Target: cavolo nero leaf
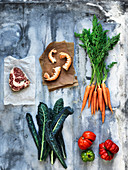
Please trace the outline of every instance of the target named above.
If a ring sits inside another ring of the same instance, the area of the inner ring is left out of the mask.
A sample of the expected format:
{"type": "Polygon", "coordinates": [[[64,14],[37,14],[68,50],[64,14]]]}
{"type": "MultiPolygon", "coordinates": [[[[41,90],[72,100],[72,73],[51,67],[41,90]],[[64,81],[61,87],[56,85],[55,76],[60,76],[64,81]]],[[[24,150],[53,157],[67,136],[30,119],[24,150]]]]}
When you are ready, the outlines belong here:
{"type": "Polygon", "coordinates": [[[48,108],[46,104],[42,103],[40,103],[38,107],[38,114],[40,122],[41,125],[42,123],[42,128],[41,141],[40,150],[39,148],[40,154],[39,153],[40,157],[39,159],[40,159],[41,162],[43,160],[44,154],[45,153],[47,148],[46,147],[46,141],[45,137],[46,133],[46,124],[49,119],[48,108]]]}
{"type": "Polygon", "coordinates": [[[43,128],[43,121],[41,121],[42,119],[40,115],[36,115],[36,117],[38,128],[38,133],[41,139],[43,128]]]}
{"type": "Polygon", "coordinates": [[[35,125],[33,121],[33,119],[30,113],[28,113],[26,114],[26,118],[28,125],[29,129],[31,133],[35,143],[38,149],[39,149],[40,144],[40,140],[39,136],[35,127],[35,125]]]}
{"type": "Polygon", "coordinates": [[[56,115],[62,110],[64,106],[64,102],[62,98],[61,98],[57,100],[55,104],[53,109],[54,115],[56,115]]]}
{"type": "MultiPolygon", "coordinates": [[[[52,115],[51,120],[53,121],[55,119],[56,115],[58,115],[61,110],[62,110],[64,106],[64,102],[62,98],[61,98],[57,100],[54,105],[52,114],[50,115],[52,115]]],[[[53,150],[51,150],[50,154],[50,158],[51,164],[55,164],[54,163],[56,159],[56,156],[53,150]]],[[[61,150],[61,145],[59,145],[60,147],[61,150]]],[[[58,144],[59,144],[59,143],[57,140],[58,144]]],[[[52,124],[50,125],[52,126],[52,124]]],[[[50,127],[52,128],[54,127],[50,127]]],[[[57,137],[58,139],[58,136],[57,137]]]]}
{"type": "MultiPolygon", "coordinates": [[[[62,109],[64,105],[63,99],[61,98],[57,100],[54,106],[53,110],[50,108],[48,108],[49,117],[50,118],[48,119],[53,121],[56,116],[62,109]]],[[[45,145],[47,146],[47,151],[45,155],[44,153],[44,160],[46,160],[47,155],[48,157],[49,151],[50,153],[50,157],[51,163],[52,165],[55,161],[56,157],[54,152],[52,151],[54,150],[49,149],[49,145],[45,145]]]]}
{"type": "MultiPolygon", "coordinates": [[[[57,138],[56,138],[60,148],[62,154],[64,159],[66,159],[66,154],[65,145],[62,133],[62,128],[64,127],[62,127],[59,132],[57,136],[57,138]]],[[[57,115],[58,115],[63,108],[64,106],[64,102],[62,98],[61,98],[57,100],[55,104],[53,109],[54,113],[54,118],[52,119],[53,121],[56,116],[57,115]]],[[[53,154],[52,154],[53,156],[55,155],[53,154]]],[[[52,159],[52,156],[51,157],[52,159]]]]}
{"type": "Polygon", "coordinates": [[[63,157],[65,160],[67,156],[65,146],[64,139],[61,131],[60,131],[57,136],[57,141],[61,150],[61,152],[63,156],[63,157]]]}
{"type": "Polygon", "coordinates": [[[73,108],[72,110],[71,107],[67,106],[69,107],[64,107],[60,112],[57,116],[56,114],[56,116],[52,123],[52,127],[53,127],[52,131],[53,135],[56,135],[58,133],[62,126],[65,120],[68,116],[69,115],[73,114],[74,110],[73,112],[73,108]]]}
{"type": "MultiPolygon", "coordinates": [[[[56,156],[53,150],[50,148],[50,150],[48,150],[50,153],[50,161],[52,165],[53,165],[56,159],[56,156]]],[[[51,122],[53,120],[56,114],[55,113],[51,108],[47,109],[49,110],[50,118],[51,122]]],[[[49,154],[48,152],[47,156],[49,154]]],[[[54,107],[54,109],[55,109],[55,108],[54,107]]],[[[49,145],[49,147],[50,147],[50,146],[49,145]]]]}
{"type": "Polygon", "coordinates": [[[50,108],[48,108],[49,118],[49,120],[52,120],[54,115],[54,113],[52,109],[50,108]]]}
{"type": "MultiPolygon", "coordinates": [[[[37,122],[38,126],[38,132],[40,139],[42,138],[43,128],[43,120],[42,116],[38,114],[39,115],[36,115],[37,122]]],[[[44,148],[44,153],[42,157],[42,161],[43,159],[45,161],[51,149],[50,148],[47,142],[45,142],[44,146],[45,150],[44,148]]],[[[40,161],[40,155],[41,143],[43,142],[41,142],[39,147],[38,154],[38,158],[40,161]]]]}
{"type": "Polygon", "coordinates": [[[38,109],[38,113],[36,116],[36,118],[38,126],[38,133],[37,133],[32,117],[29,113],[26,114],[26,118],[28,123],[28,125],[33,137],[38,149],[39,157],[38,157],[40,161],[44,160],[45,161],[50,151],[51,151],[52,159],[51,161],[53,164],[57,156],[64,168],[68,168],[67,167],[64,161],[64,160],[66,157],[65,146],[63,138],[62,133],[63,124],[65,120],[68,115],[73,114],[73,110],[69,107],[64,107],[64,103],[62,98],[58,99],[60,100],[57,100],[54,106],[53,111],[50,107],[49,109],[46,104],[42,103],[39,104],[38,109]],[[49,126],[46,125],[49,124],[49,126]]]}
{"type": "Polygon", "coordinates": [[[65,169],[67,168],[67,166],[61,153],[60,149],[56,140],[55,135],[54,136],[50,127],[50,122],[49,120],[46,124],[46,139],[52,149],[58,158],[60,162],[65,169]]]}
{"type": "MultiPolygon", "coordinates": [[[[46,135],[46,139],[52,149],[60,161],[64,168],[66,168],[67,167],[64,161],[64,160],[65,156],[64,158],[63,153],[60,148],[61,148],[59,144],[58,146],[57,140],[58,134],[62,129],[63,124],[68,115],[69,115],[73,114],[73,110],[69,107],[64,107],[56,116],[52,122],[47,123],[48,127],[47,125],[46,131],[47,129],[46,135]],[[51,128],[52,127],[54,128],[51,128]]],[[[63,146],[64,148],[64,145],[63,146]]],[[[65,155],[66,157],[66,154],[65,155]]],[[[53,159],[53,156],[52,157],[53,159]]]]}

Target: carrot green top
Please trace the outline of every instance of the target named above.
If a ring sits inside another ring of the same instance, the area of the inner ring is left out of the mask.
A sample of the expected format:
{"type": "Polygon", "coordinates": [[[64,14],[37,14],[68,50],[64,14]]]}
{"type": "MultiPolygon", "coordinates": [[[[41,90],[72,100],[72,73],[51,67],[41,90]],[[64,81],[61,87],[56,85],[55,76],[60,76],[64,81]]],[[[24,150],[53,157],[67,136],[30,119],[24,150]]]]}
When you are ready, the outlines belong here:
{"type": "Polygon", "coordinates": [[[106,66],[105,60],[108,55],[108,52],[113,49],[114,46],[116,45],[120,38],[120,34],[116,35],[111,38],[105,34],[110,30],[103,30],[102,26],[95,15],[93,17],[92,26],[93,24],[92,32],[90,32],[90,29],[83,29],[82,33],[80,34],[75,32],[75,36],[80,38],[79,39],[82,41],[83,44],[78,44],[85,49],[90,59],[92,70],[92,74],[90,84],[97,82],[98,85],[102,84],[101,83],[106,81],[108,73],[109,72],[111,67],[114,67],[112,66],[118,62],[113,62],[110,64],[106,66]]]}

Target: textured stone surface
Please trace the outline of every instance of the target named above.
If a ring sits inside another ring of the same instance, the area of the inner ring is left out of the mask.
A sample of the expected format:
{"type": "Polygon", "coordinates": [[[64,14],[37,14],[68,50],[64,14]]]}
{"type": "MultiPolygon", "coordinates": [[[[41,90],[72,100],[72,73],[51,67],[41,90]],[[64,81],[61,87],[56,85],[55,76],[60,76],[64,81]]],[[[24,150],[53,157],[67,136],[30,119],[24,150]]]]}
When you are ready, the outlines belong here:
{"type": "Polygon", "coordinates": [[[39,102],[42,101],[52,107],[56,100],[61,97],[64,99],[65,105],[69,105],[74,108],[75,111],[73,116],[68,117],[64,124],[63,132],[65,141],[66,142],[67,158],[66,162],[68,166],[68,170],[85,170],[83,169],[92,170],[124,170],[128,169],[128,156],[127,152],[128,144],[128,129],[127,125],[128,117],[128,95],[127,97],[128,89],[128,47],[127,29],[128,27],[128,6],[127,1],[118,1],[88,1],[68,0],[64,1],[60,0],[54,1],[46,0],[48,1],[18,0],[1,0],[0,3],[0,83],[0,170],[43,170],[53,170],[63,169],[58,160],[51,167],[49,158],[46,162],[39,162],[37,158],[37,151],[27,126],[25,115],[26,112],[30,112],[33,116],[36,123],[35,116],[39,102]],[[101,123],[101,115],[99,111],[94,117],[92,117],[89,109],[86,107],[81,118],[79,118],[81,105],[85,87],[89,82],[91,74],[90,63],[83,49],[79,47],[79,40],[74,37],[74,31],[79,32],[85,27],[90,28],[92,27],[91,23],[93,14],[96,14],[102,23],[104,28],[110,30],[109,35],[112,36],[120,32],[121,34],[120,42],[109,55],[107,62],[118,61],[117,65],[113,67],[108,77],[107,84],[111,92],[112,105],[114,109],[113,117],[108,109],[106,112],[106,119],[103,125],[101,123]],[[74,64],[79,83],[78,87],[62,89],[49,93],[46,86],[42,86],[41,71],[38,59],[48,44],[52,41],[63,41],[61,40],[73,41],[75,45],[75,49],[74,64]],[[6,106],[3,105],[3,86],[4,88],[3,79],[4,71],[3,67],[4,63],[4,59],[7,55],[11,55],[17,58],[23,58],[30,55],[35,55],[37,59],[36,62],[36,106],[15,106],[10,105],[6,106]],[[94,131],[97,136],[96,140],[93,145],[93,149],[96,155],[96,160],[92,163],[83,163],[80,157],[80,151],[77,145],[78,139],[85,129],[94,131]],[[120,151],[113,161],[109,162],[105,162],[99,158],[97,145],[108,138],[112,139],[120,146],[120,151]]]}

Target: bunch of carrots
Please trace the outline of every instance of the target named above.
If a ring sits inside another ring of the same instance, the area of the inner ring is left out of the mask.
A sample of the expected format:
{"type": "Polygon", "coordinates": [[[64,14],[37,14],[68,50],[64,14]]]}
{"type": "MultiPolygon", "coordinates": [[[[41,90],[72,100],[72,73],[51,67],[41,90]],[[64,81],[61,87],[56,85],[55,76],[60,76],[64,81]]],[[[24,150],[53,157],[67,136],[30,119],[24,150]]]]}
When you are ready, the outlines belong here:
{"type": "Polygon", "coordinates": [[[100,110],[102,114],[102,123],[104,123],[105,117],[105,103],[107,107],[108,106],[112,113],[113,113],[113,112],[110,100],[110,95],[109,88],[105,86],[107,85],[104,83],[102,83],[101,86],[98,86],[94,84],[90,85],[87,86],[85,90],[82,106],[81,111],[82,112],[86,104],[88,98],[88,108],[89,108],[91,104],[91,113],[92,115],[96,113],[94,112],[99,109],[100,109],[100,110]]]}
{"type": "Polygon", "coordinates": [[[94,14],[92,23],[93,25],[92,32],[89,31],[91,30],[83,29],[82,34],[76,33],[75,32],[75,36],[79,38],[82,42],[84,44],[78,44],[85,49],[87,54],[90,59],[92,70],[92,74],[90,84],[86,87],[84,95],[83,100],[81,111],[82,112],[86,104],[88,98],[88,106],[89,108],[91,104],[91,114],[95,114],[96,110],[100,109],[100,110],[102,114],[102,123],[104,123],[105,119],[105,106],[109,107],[110,110],[113,114],[113,112],[110,100],[110,93],[108,88],[105,83],[107,79],[108,73],[110,70],[117,62],[113,62],[108,65],[107,66],[105,60],[108,55],[108,51],[112,50],[115,45],[116,45],[120,38],[120,34],[116,35],[111,38],[107,36],[107,32],[110,30],[103,30],[102,26],[95,15],[94,14]]]}

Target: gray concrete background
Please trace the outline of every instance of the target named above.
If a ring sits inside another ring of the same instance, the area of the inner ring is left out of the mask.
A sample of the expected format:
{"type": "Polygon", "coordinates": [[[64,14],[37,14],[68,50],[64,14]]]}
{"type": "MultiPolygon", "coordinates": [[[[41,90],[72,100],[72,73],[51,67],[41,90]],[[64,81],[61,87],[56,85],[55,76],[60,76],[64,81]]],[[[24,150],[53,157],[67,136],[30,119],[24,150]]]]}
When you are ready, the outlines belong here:
{"type": "Polygon", "coordinates": [[[128,79],[128,28],[128,3],[126,0],[122,1],[88,1],[68,0],[64,1],[60,0],[55,1],[51,0],[44,1],[20,0],[0,0],[0,170],[54,170],[63,169],[58,160],[56,162],[53,166],[50,165],[50,161],[48,158],[46,162],[39,162],[37,158],[37,151],[27,126],[25,116],[26,112],[30,112],[33,116],[36,124],[35,118],[37,107],[40,101],[45,102],[49,107],[53,107],[54,102],[59,98],[63,97],[66,106],[69,105],[75,110],[74,115],[67,118],[64,124],[63,133],[66,145],[67,154],[67,158],[66,162],[69,170],[108,170],[124,170],[128,169],[128,156],[127,152],[128,144],[128,128],[127,124],[128,120],[128,85],[127,87],[128,79]],[[104,124],[102,126],[100,112],[96,113],[92,118],[90,110],[86,107],[81,118],[79,118],[80,110],[85,87],[89,82],[89,78],[91,74],[90,63],[83,49],[79,47],[79,40],[74,37],[74,32],[81,32],[83,28],[91,28],[91,25],[93,14],[96,14],[105,29],[109,29],[109,35],[112,36],[121,33],[120,41],[109,55],[107,62],[116,61],[119,63],[112,68],[106,83],[110,89],[111,95],[111,99],[114,112],[113,117],[108,109],[106,112],[106,119],[104,124]],[[79,87],[60,89],[49,93],[46,86],[42,86],[41,72],[41,68],[39,64],[39,57],[50,42],[55,41],[61,41],[65,40],[69,42],[74,42],[75,48],[74,65],[79,83],[79,87]],[[13,105],[4,106],[3,102],[4,90],[3,92],[4,66],[4,58],[9,55],[18,58],[23,58],[30,55],[36,55],[36,106],[11,106],[13,105]],[[92,148],[94,150],[96,157],[93,163],[83,163],[80,157],[80,151],[77,144],[78,139],[85,130],[92,130],[97,136],[92,148]],[[120,148],[120,150],[114,159],[110,162],[106,162],[100,159],[98,152],[98,144],[107,139],[110,138],[118,144],[120,148]]]}

